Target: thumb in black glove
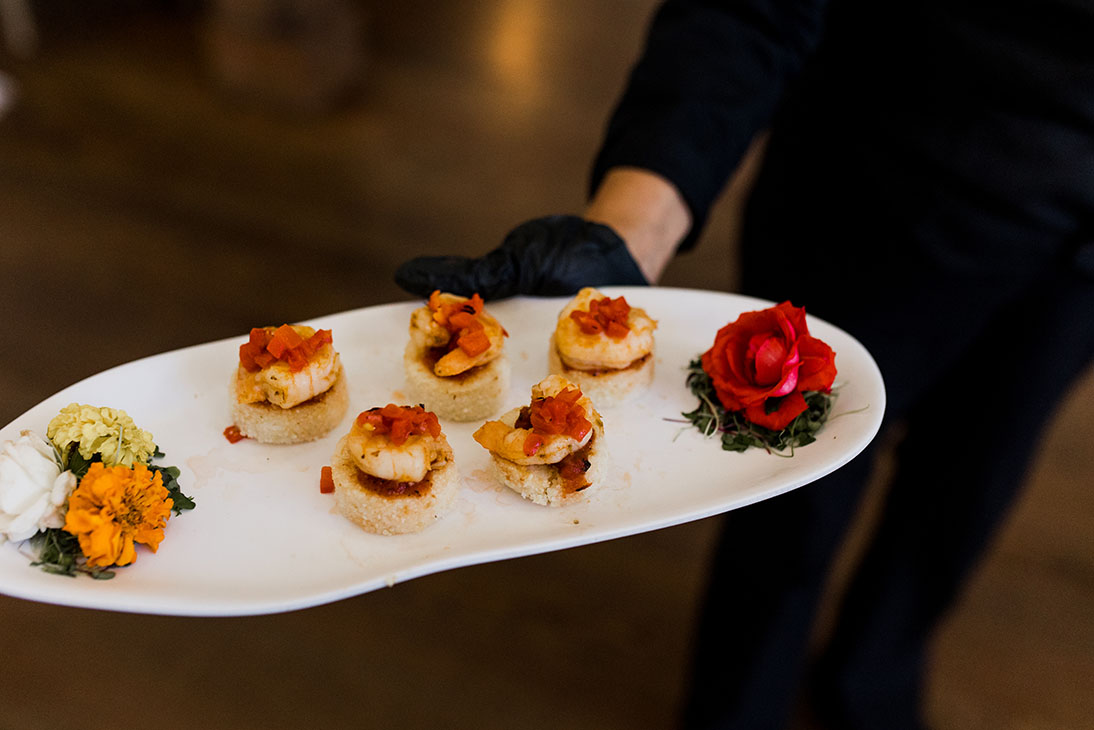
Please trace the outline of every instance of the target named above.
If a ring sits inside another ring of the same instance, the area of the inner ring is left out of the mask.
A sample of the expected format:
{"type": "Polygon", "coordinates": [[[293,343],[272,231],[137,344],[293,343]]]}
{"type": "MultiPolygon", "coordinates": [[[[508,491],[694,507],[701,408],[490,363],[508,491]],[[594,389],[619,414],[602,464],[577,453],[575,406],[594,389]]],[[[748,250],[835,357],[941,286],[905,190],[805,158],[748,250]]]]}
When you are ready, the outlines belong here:
{"type": "Polygon", "coordinates": [[[530,220],[513,229],[498,248],[479,258],[452,256],[419,257],[406,262],[397,269],[394,280],[401,288],[423,298],[436,290],[467,296],[477,292],[486,300],[495,300],[520,294],[553,296],[573,294],[585,286],[622,285],[649,285],[647,280],[628,251],[622,238],[606,225],[586,221],[580,217],[559,215],[530,220]]]}

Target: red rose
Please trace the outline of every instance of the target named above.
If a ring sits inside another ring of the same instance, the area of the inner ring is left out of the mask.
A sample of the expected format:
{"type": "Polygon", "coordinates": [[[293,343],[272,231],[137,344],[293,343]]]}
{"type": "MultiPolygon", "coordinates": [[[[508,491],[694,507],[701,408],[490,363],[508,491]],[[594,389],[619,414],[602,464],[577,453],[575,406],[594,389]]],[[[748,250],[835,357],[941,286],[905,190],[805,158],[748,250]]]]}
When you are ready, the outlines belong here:
{"type": "Polygon", "coordinates": [[[787,301],[765,310],[742,313],[737,320],[719,330],[712,347],[702,355],[702,369],[709,375],[721,403],[728,411],[743,411],[749,422],[774,430],[782,430],[808,407],[801,393],[808,391],[829,391],[836,374],[833,350],[822,341],[809,335],[804,308],[794,307],[787,301]],[[778,399],[776,409],[768,413],[769,399],[778,399]]]}

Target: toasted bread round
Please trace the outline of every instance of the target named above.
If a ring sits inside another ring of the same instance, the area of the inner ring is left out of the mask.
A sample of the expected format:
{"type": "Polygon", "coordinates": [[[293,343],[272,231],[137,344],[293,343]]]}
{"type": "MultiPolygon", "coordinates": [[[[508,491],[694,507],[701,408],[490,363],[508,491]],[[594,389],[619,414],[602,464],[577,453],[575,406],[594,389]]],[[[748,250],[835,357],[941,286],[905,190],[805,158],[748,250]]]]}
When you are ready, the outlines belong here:
{"type": "Polygon", "coordinates": [[[448,511],[454,502],[459,489],[460,479],[451,449],[446,445],[446,461],[443,467],[432,470],[418,487],[403,494],[389,495],[369,488],[370,478],[359,469],[346,447],[345,437],[338,444],[332,459],[332,474],[337,507],[342,515],[370,533],[388,535],[418,532],[430,525],[448,511]]]}
{"type": "MultiPolygon", "coordinates": [[[[578,502],[586,498],[589,492],[602,482],[609,469],[609,458],[604,437],[603,422],[599,413],[593,411],[590,418],[593,428],[593,434],[587,446],[586,458],[590,464],[585,476],[589,486],[576,490],[567,487],[561,479],[557,465],[520,465],[492,453],[491,456],[495,472],[504,485],[534,503],[546,506],[556,507],[578,502]]],[[[504,414],[499,420],[509,425],[514,425],[521,409],[517,408],[504,414]]]]}
{"type": "Polygon", "coordinates": [[[349,400],[344,370],[339,364],[338,376],[331,388],[309,400],[287,409],[267,402],[241,403],[238,398],[239,379],[244,371],[239,367],[231,381],[230,394],[234,423],[243,435],[263,443],[276,444],[295,444],[316,440],[326,435],[340,423],[348,408],[349,400]]]}
{"type": "Polygon", "coordinates": [[[654,351],[623,369],[615,370],[586,371],[570,367],[562,361],[553,333],[549,341],[548,356],[548,367],[551,374],[559,375],[576,384],[598,407],[605,408],[615,407],[635,399],[649,388],[654,378],[654,351]]]}
{"type": "Polygon", "coordinates": [[[487,419],[500,411],[508,394],[510,379],[510,364],[504,354],[485,364],[457,376],[443,377],[435,375],[426,350],[409,342],[404,353],[404,365],[410,398],[441,418],[463,422],[487,419]]]}

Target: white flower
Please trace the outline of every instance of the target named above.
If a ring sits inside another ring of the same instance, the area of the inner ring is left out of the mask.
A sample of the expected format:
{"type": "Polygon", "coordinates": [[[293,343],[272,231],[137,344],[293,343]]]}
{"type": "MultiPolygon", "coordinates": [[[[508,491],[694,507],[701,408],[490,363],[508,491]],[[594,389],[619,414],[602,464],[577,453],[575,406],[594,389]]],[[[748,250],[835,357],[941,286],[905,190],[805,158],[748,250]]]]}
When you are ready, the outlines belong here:
{"type": "Polygon", "coordinates": [[[0,544],[9,539],[15,541],[25,540],[43,529],[61,527],[64,522],[63,508],[77,481],[75,475],[69,471],[62,471],[58,455],[52,444],[31,431],[23,431],[17,440],[5,442],[0,452],[0,544]]]}

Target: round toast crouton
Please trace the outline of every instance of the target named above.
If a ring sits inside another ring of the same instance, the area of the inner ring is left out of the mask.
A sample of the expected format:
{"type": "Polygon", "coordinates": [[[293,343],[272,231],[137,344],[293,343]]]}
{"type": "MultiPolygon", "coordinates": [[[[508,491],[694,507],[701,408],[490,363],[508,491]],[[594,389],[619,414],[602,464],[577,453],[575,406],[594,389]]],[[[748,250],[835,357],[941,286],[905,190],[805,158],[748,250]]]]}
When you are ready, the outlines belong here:
{"type": "Polygon", "coordinates": [[[510,379],[510,364],[504,354],[485,364],[457,376],[441,377],[434,374],[428,351],[409,341],[404,353],[404,365],[410,398],[441,418],[462,422],[486,419],[500,411],[508,394],[510,379]]]}
{"type": "Polygon", "coordinates": [[[376,488],[384,486],[383,480],[377,480],[360,470],[346,447],[345,437],[338,444],[332,459],[332,475],[335,487],[336,504],[341,514],[368,532],[383,535],[403,534],[421,531],[447,512],[454,502],[460,485],[460,479],[451,448],[446,445],[446,457],[444,465],[431,471],[424,481],[407,487],[402,493],[386,493],[376,488]]]}
{"type": "Polygon", "coordinates": [[[548,367],[551,374],[560,375],[578,386],[598,407],[605,408],[616,407],[632,400],[644,393],[652,384],[654,376],[654,351],[623,369],[619,370],[610,370],[586,371],[570,367],[563,362],[559,353],[554,334],[549,340],[548,357],[548,367]]]}
{"type": "Polygon", "coordinates": [[[349,406],[348,390],[343,367],[339,365],[338,376],[331,388],[305,402],[286,409],[268,402],[240,403],[238,397],[239,378],[246,371],[239,367],[231,382],[230,392],[233,420],[242,435],[270,444],[295,444],[316,440],[326,435],[340,423],[349,406]]]}
{"type": "MultiPolygon", "coordinates": [[[[595,410],[589,417],[593,427],[593,434],[586,446],[585,460],[590,464],[585,476],[589,486],[576,490],[567,487],[561,478],[557,465],[551,464],[521,465],[491,453],[491,457],[495,472],[502,483],[525,498],[537,504],[554,507],[570,504],[585,499],[589,491],[599,485],[607,473],[610,464],[604,436],[602,417],[595,410]]],[[[511,426],[516,422],[521,409],[517,408],[506,413],[498,419],[511,426]]]]}

